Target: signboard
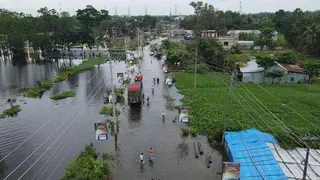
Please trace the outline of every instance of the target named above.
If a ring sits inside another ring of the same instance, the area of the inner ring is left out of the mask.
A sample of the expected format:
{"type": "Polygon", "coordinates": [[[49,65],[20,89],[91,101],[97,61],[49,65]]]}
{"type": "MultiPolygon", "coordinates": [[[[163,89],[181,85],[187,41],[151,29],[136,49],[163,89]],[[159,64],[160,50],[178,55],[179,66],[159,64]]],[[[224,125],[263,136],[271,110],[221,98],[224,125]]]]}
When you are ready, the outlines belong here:
{"type": "Polygon", "coordinates": [[[124,73],[117,73],[117,77],[119,82],[123,82],[124,78],[124,73]]]}
{"type": "Polygon", "coordinates": [[[102,122],[100,123],[96,123],[94,124],[96,136],[96,140],[104,140],[108,139],[108,134],[107,123],[102,122]]]}
{"type": "Polygon", "coordinates": [[[239,180],[240,167],[240,163],[234,162],[223,162],[223,173],[222,180],[239,180]]]}
{"type": "Polygon", "coordinates": [[[182,122],[188,122],[188,108],[185,107],[181,107],[179,110],[179,121],[182,122]]]}

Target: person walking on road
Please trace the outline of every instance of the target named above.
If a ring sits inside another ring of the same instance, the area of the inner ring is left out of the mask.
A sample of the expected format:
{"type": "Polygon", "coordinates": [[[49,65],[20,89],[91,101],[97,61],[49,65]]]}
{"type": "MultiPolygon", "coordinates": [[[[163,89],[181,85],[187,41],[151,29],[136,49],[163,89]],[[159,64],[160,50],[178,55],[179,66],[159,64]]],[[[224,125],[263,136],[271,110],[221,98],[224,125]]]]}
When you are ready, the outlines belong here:
{"type": "Polygon", "coordinates": [[[140,163],[142,164],[144,161],[144,157],[142,152],[140,155],[140,163]]]}

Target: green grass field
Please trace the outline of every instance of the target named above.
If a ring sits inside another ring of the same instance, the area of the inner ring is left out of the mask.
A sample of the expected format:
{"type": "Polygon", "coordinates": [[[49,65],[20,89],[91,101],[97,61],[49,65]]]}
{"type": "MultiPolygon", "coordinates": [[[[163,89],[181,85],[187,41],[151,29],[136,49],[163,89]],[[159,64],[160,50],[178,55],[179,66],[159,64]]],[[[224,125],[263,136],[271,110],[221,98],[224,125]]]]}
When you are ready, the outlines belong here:
{"type": "MultiPolygon", "coordinates": [[[[278,140],[283,147],[291,148],[298,146],[300,142],[296,142],[298,138],[291,133],[286,127],[290,129],[296,134],[300,135],[315,134],[320,134],[320,126],[318,126],[320,122],[320,85],[316,84],[311,85],[307,84],[262,85],[250,84],[235,84],[232,95],[228,131],[245,130],[245,129],[254,128],[273,134],[278,140]],[[298,115],[288,108],[293,109],[303,117],[298,115]],[[277,100],[275,97],[279,98],[281,101],[277,100]],[[263,104],[262,106],[259,101],[263,104]],[[266,110],[263,105],[267,108],[266,110]]],[[[189,106],[190,110],[190,120],[189,125],[199,133],[207,135],[209,140],[213,145],[221,140],[223,129],[228,94],[228,90],[227,86],[229,78],[224,75],[217,73],[213,75],[197,75],[197,88],[193,90],[193,74],[178,72],[173,74],[177,87],[184,96],[183,104],[189,106]]],[[[318,146],[315,142],[311,146],[318,146]]]]}

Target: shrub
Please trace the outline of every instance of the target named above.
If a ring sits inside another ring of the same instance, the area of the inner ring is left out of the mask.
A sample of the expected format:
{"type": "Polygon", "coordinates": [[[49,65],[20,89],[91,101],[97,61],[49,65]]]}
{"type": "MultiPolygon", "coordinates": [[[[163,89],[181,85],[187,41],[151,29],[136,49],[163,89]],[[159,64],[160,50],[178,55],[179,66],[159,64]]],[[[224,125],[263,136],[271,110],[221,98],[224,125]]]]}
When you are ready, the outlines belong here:
{"type": "Polygon", "coordinates": [[[7,117],[5,116],[11,117],[16,116],[21,110],[20,105],[15,105],[8,109],[5,109],[1,115],[0,113],[0,119],[3,118],[7,117]]]}
{"type": "Polygon", "coordinates": [[[190,132],[193,137],[196,137],[197,135],[196,131],[193,127],[192,129],[191,127],[190,132]]]}
{"type": "MultiPolygon", "coordinates": [[[[113,110],[111,106],[103,106],[101,110],[100,109],[100,114],[103,115],[113,116],[113,110]]],[[[116,115],[117,117],[120,113],[121,112],[116,109],[116,115]]]]}
{"type": "Polygon", "coordinates": [[[64,91],[64,92],[57,94],[51,97],[51,99],[55,100],[59,100],[71,97],[74,97],[76,95],[75,92],[71,91],[64,91]]]}
{"type": "Polygon", "coordinates": [[[189,129],[182,128],[180,129],[181,131],[183,136],[188,136],[189,134],[189,129]]]}

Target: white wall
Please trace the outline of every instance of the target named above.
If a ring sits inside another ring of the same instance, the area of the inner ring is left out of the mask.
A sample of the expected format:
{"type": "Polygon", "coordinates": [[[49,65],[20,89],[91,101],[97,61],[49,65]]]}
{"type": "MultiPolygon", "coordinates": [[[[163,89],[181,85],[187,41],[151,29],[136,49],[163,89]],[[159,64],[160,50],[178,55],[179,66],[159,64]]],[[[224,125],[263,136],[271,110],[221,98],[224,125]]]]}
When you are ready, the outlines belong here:
{"type": "Polygon", "coordinates": [[[263,80],[263,72],[245,72],[244,74],[243,72],[242,82],[248,82],[261,83],[263,80]]]}
{"type": "MultiPolygon", "coordinates": [[[[299,73],[288,72],[286,71],[282,68],[277,65],[274,65],[266,70],[266,72],[271,72],[275,70],[277,70],[284,71],[284,75],[283,77],[274,79],[274,83],[295,83],[307,81],[309,76],[305,74],[299,73]],[[292,80],[294,81],[291,81],[292,80]]],[[[265,78],[265,83],[272,83],[272,78],[266,77],[265,78]]]]}

